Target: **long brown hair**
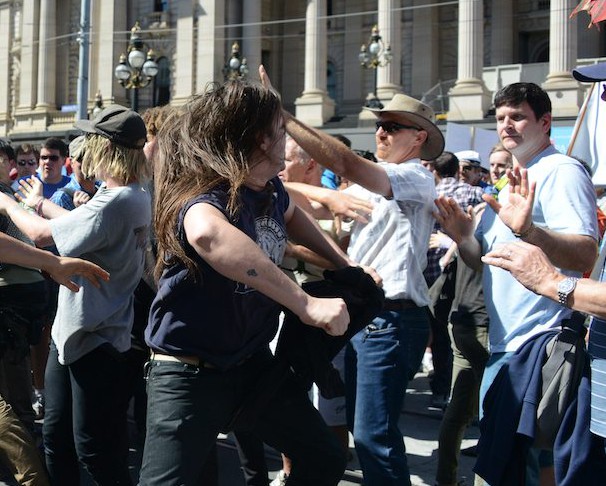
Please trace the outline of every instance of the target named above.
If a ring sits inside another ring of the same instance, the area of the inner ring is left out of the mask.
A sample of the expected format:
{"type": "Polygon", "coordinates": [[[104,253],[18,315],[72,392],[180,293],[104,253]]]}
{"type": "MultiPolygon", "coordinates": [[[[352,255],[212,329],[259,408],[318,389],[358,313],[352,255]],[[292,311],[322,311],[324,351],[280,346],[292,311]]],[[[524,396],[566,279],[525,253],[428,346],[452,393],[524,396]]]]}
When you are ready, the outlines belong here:
{"type": "Polygon", "coordinates": [[[259,147],[263,136],[274,132],[275,122],[281,111],[281,103],[276,95],[259,84],[236,81],[229,81],[223,85],[211,84],[204,94],[193,97],[179,116],[169,118],[157,134],[158,148],[156,157],[154,221],[158,244],[158,256],[155,277],[159,277],[164,267],[181,261],[194,277],[198,270],[196,262],[184,249],[177,233],[177,224],[180,211],[187,202],[198,195],[209,191],[221,183],[229,184],[228,213],[233,216],[237,213],[239,204],[239,191],[253,165],[253,155],[259,147]]]}

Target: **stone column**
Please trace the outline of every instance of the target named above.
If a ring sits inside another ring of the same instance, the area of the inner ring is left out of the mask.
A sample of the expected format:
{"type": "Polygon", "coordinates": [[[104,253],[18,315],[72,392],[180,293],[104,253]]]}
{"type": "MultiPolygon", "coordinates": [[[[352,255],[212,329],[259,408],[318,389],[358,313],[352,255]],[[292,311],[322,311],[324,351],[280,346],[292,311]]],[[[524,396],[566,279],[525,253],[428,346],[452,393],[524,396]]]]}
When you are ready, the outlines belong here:
{"type": "Polygon", "coordinates": [[[400,6],[400,0],[379,0],[378,5],[378,22],[379,32],[386,46],[390,44],[393,55],[391,62],[385,66],[377,68],[377,85],[376,90],[378,99],[384,104],[390,101],[396,93],[400,93],[402,89],[400,82],[401,72],[401,57],[402,53],[401,30],[401,11],[397,10],[400,6]]]}
{"type": "Polygon", "coordinates": [[[30,111],[35,107],[36,101],[37,86],[38,44],[38,35],[39,15],[40,9],[39,0],[24,0],[21,21],[22,26],[21,35],[21,60],[19,85],[19,99],[17,111],[30,111]]]}
{"type": "Polygon", "coordinates": [[[554,116],[577,116],[583,100],[583,91],[571,75],[571,71],[575,65],[577,57],[577,18],[569,19],[569,14],[574,8],[578,2],[574,0],[552,0],[550,4],[550,26],[549,73],[543,87],[549,93],[552,104],[552,112],[554,116]]]}
{"type": "Polygon", "coordinates": [[[91,81],[89,87],[89,99],[93,97],[95,93],[101,92],[105,106],[115,102],[120,104],[129,105],[129,94],[119,83],[115,78],[114,71],[119,62],[121,53],[127,54],[128,43],[130,36],[130,29],[133,25],[127,25],[127,3],[119,0],[104,2],[93,1],[91,5],[91,51],[90,61],[91,81]]]}
{"type": "MultiPolygon", "coordinates": [[[[39,51],[38,62],[38,81],[36,111],[43,111],[56,110],[56,101],[55,97],[56,85],[56,66],[57,62],[56,57],[56,35],[57,31],[56,26],[56,0],[41,0],[39,31],[40,33],[38,51],[39,51]]],[[[29,19],[23,19],[27,22],[29,19]]]]}
{"type": "MultiPolygon", "coordinates": [[[[223,25],[225,21],[225,3],[221,1],[197,0],[194,4],[198,5],[195,10],[203,13],[197,15],[197,35],[195,39],[195,44],[191,44],[187,34],[185,32],[182,44],[185,49],[184,55],[179,57],[180,66],[188,72],[195,73],[195,78],[191,84],[192,79],[184,80],[180,92],[181,97],[189,87],[188,96],[196,92],[202,92],[210,81],[223,81],[222,69],[226,61],[224,43],[225,32],[217,29],[217,25],[223,25]],[[191,67],[186,66],[188,62],[191,67]]],[[[191,10],[191,1],[180,0],[179,4],[187,4],[191,10]]],[[[177,77],[181,76],[180,67],[176,66],[177,77]]]]}
{"type": "MultiPolygon", "coordinates": [[[[171,104],[178,105],[184,104],[195,90],[195,79],[194,75],[196,64],[196,54],[195,33],[194,10],[191,0],[178,0],[176,22],[175,28],[176,36],[174,60],[175,64],[173,72],[178,73],[174,78],[174,96],[172,97],[171,104]]],[[[202,20],[198,20],[198,36],[204,37],[209,35],[201,30],[202,20]]],[[[214,35],[210,36],[214,39],[214,35]]]]}
{"type": "Polygon", "coordinates": [[[304,90],[301,96],[295,100],[296,110],[296,117],[313,126],[321,126],[335,114],[335,102],[329,98],[326,90],[327,46],[327,39],[326,0],[307,0],[305,43],[305,67],[304,90]]]}
{"type": "MultiPolygon", "coordinates": [[[[412,88],[411,95],[421,98],[423,92],[434,86],[438,81],[438,63],[439,57],[438,32],[438,9],[433,7],[420,8],[413,10],[413,21],[412,25],[413,31],[412,65],[415,67],[412,71],[412,88]]],[[[414,5],[419,6],[433,4],[433,0],[415,0],[414,5]]]]}
{"type": "Polygon", "coordinates": [[[490,52],[491,56],[491,65],[496,66],[504,64],[511,64],[513,60],[513,9],[511,0],[492,0],[491,5],[491,48],[490,52]]]}
{"type": "Polygon", "coordinates": [[[10,113],[10,97],[12,73],[11,53],[10,52],[11,40],[14,34],[13,23],[14,10],[10,3],[0,4],[0,25],[5,26],[0,32],[0,72],[5,73],[0,79],[0,136],[5,137],[9,129],[10,113]]]}
{"type": "MultiPolygon", "coordinates": [[[[32,112],[35,108],[37,97],[38,71],[38,30],[40,18],[40,0],[24,0],[23,3],[21,19],[21,46],[19,74],[18,80],[19,84],[19,92],[15,116],[14,125],[12,129],[13,133],[24,132],[31,131],[32,123],[32,112]]],[[[5,78],[9,78],[7,72],[5,78]]]]}
{"type": "Polygon", "coordinates": [[[242,29],[242,55],[246,58],[250,73],[249,76],[253,79],[258,78],[257,70],[262,61],[262,31],[261,27],[262,13],[262,5],[260,0],[246,0],[241,3],[243,3],[243,13],[244,25],[242,29]]]}
{"type": "Polygon", "coordinates": [[[491,96],[482,79],[483,59],[483,0],[459,0],[458,37],[458,76],[456,84],[449,92],[449,108],[448,121],[475,120],[483,119],[491,103],[491,96]]]}

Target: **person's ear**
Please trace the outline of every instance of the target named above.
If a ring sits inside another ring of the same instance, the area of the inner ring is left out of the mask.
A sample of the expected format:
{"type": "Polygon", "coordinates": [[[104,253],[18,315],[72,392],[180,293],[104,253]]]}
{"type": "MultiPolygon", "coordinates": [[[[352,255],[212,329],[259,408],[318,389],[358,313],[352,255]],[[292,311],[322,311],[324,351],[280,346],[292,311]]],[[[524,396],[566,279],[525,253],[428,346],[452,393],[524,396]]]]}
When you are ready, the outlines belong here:
{"type": "Polygon", "coordinates": [[[420,146],[421,146],[426,142],[428,135],[426,131],[424,130],[418,130],[416,135],[415,142],[420,146]]]}

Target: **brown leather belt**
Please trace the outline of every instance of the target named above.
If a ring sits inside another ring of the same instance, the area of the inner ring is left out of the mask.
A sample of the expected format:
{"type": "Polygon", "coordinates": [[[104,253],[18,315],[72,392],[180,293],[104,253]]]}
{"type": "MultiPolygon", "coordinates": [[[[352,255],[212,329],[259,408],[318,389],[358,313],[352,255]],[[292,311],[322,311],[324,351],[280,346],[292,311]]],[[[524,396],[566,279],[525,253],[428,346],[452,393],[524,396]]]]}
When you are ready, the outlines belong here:
{"type": "Polygon", "coordinates": [[[418,308],[418,306],[413,300],[409,299],[385,299],[383,309],[387,311],[400,311],[409,309],[418,308]]]}

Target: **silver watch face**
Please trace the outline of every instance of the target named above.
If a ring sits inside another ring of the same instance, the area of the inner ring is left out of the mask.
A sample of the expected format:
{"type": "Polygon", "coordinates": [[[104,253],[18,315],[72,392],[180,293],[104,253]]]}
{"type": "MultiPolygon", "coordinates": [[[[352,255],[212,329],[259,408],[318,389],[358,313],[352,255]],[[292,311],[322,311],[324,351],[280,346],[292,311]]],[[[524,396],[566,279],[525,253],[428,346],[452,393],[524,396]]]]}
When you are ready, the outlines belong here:
{"type": "Polygon", "coordinates": [[[576,285],[576,281],[575,280],[570,278],[566,278],[558,283],[557,289],[559,293],[567,294],[569,293],[574,289],[576,285]]]}

